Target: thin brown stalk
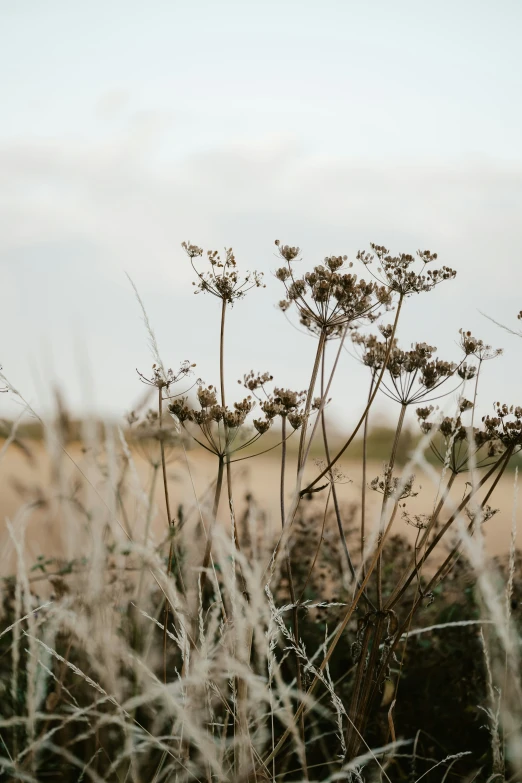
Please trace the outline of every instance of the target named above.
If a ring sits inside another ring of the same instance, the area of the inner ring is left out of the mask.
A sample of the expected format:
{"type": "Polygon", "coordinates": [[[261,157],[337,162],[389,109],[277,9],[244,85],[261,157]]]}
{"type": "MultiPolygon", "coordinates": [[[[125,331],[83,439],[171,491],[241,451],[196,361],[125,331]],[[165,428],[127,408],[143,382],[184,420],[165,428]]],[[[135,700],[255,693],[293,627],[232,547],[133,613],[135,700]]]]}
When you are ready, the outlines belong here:
{"type": "MultiPolygon", "coordinates": [[[[290,597],[292,605],[292,627],[293,635],[297,645],[299,642],[299,626],[298,607],[293,580],[291,565],[291,561],[288,549],[285,544],[286,552],[285,560],[290,597]]],[[[281,464],[280,487],[280,501],[281,523],[282,528],[284,531],[286,521],[285,510],[285,482],[286,460],[286,415],[281,416],[282,426],[281,437],[282,441],[281,464]]],[[[299,722],[301,738],[303,745],[302,771],[305,779],[308,779],[307,765],[305,743],[305,734],[304,715],[301,715],[299,722]]],[[[296,682],[299,693],[302,693],[302,679],[301,662],[297,650],[295,653],[296,675],[296,682]]]]}
{"type": "Polygon", "coordinates": [[[226,305],[227,303],[224,297],[222,301],[221,322],[220,327],[220,380],[221,402],[222,406],[225,407],[224,371],[224,339],[225,327],[226,305]]]}
{"type": "MultiPolygon", "coordinates": [[[[365,545],[366,496],[367,470],[367,445],[368,437],[369,409],[364,419],[363,438],[362,471],[361,507],[360,547],[360,552],[362,574],[364,578],[366,566],[364,549],[365,545]]],[[[372,394],[374,379],[372,375],[368,397],[368,402],[372,394]]]]}
{"type": "MultiPolygon", "coordinates": [[[[330,471],[329,480],[330,478],[330,490],[332,494],[337,524],[340,538],[343,550],[349,570],[353,579],[356,580],[356,573],[350,556],[342,522],[333,472],[334,471],[330,471]]],[[[328,464],[330,461],[330,454],[326,426],[326,420],[323,406],[320,414],[325,455],[328,464]]],[[[325,344],[322,357],[321,368],[321,393],[323,400],[326,393],[324,388],[325,374],[326,348],[325,344]]]]}
{"type": "Polygon", "coordinates": [[[301,602],[311,577],[317,561],[323,540],[327,517],[328,509],[331,493],[331,487],[330,489],[326,501],[322,525],[317,546],[316,551],[302,589],[297,603],[301,602]]]}
{"type": "MultiPolygon", "coordinates": [[[[436,584],[444,579],[449,573],[457,561],[460,555],[459,549],[461,543],[457,543],[450,552],[436,573],[437,580],[436,584]]],[[[503,464],[490,488],[479,506],[479,510],[483,509],[486,505],[502,476],[510,460],[506,460],[503,464]]],[[[469,524],[467,528],[467,534],[472,535],[474,531],[476,523],[476,518],[474,517],[469,524]]],[[[426,591],[431,590],[432,586],[431,581],[426,591]]]]}
{"type": "MultiPolygon", "coordinates": [[[[167,477],[165,453],[162,428],[163,420],[163,386],[158,386],[158,410],[159,432],[162,474],[168,526],[172,534],[172,527],[174,523],[171,515],[169,494],[167,477]]],[[[167,599],[165,603],[164,618],[163,643],[163,665],[164,683],[167,684],[167,632],[169,612],[169,603],[167,599]]],[[[171,538],[169,549],[167,572],[167,576],[171,574],[173,554],[173,538],[171,538]]]]}
{"type": "MultiPolygon", "coordinates": [[[[379,547],[374,554],[367,573],[362,582],[352,602],[348,608],[326,653],[311,684],[306,692],[307,702],[312,695],[319,681],[332,656],[334,651],[357,607],[376,565],[378,557],[383,548],[393,521],[393,514],[384,533],[379,547]]],[[[264,760],[262,765],[267,766],[277,756],[291,733],[291,728],[286,728],[276,746],[264,760]]],[[[303,700],[293,716],[293,722],[296,723],[307,710],[307,704],[303,700]]]]}
{"type": "Polygon", "coordinates": [[[303,466],[306,464],[310,450],[321,415],[324,411],[328,396],[342,351],[348,330],[348,327],[346,326],[340,339],[339,345],[326,387],[324,383],[325,358],[326,348],[329,338],[325,338],[321,359],[321,403],[318,411],[318,415],[315,419],[304,455],[303,460],[303,466]]]}
{"type": "Polygon", "coordinates": [[[202,564],[201,583],[202,592],[206,582],[206,577],[207,571],[210,561],[212,546],[214,532],[217,520],[217,516],[222,489],[224,469],[224,460],[222,456],[219,456],[218,466],[218,470],[215,489],[212,516],[209,528],[206,547],[202,564]]]}
{"type": "Polygon", "coordinates": [[[383,366],[374,388],[363,413],[351,435],[342,448],[333,459],[315,479],[301,491],[301,496],[310,493],[318,482],[327,475],[327,474],[337,462],[351,444],[356,436],[366,417],[376,396],[385,373],[392,347],[404,298],[401,294],[398,304],[387,351],[383,362],[383,366]]]}
{"type": "MultiPolygon", "coordinates": [[[[388,651],[382,663],[376,679],[376,683],[386,670],[391,661],[401,637],[406,633],[411,624],[412,619],[415,613],[422,601],[425,595],[434,589],[437,585],[448,573],[448,565],[451,565],[451,561],[457,552],[460,545],[456,545],[436,571],[422,592],[417,590],[416,596],[410,609],[406,617],[396,633],[395,638],[388,651]]],[[[493,470],[504,460],[503,464],[495,481],[482,502],[481,507],[485,505],[495,488],[508,463],[514,447],[510,447],[496,464],[493,470]]],[[[455,511],[453,516],[457,517],[479,487],[484,483],[484,478],[468,495],[455,511]]],[[[473,519],[468,527],[468,533],[472,531],[475,523],[473,519]]],[[[398,598],[393,601],[389,600],[387,608],[396,604],[398,598]]],[[[488,471],[488,478],[492,473],[492,471],[488,471]]],[[[422,567],[422,562],[418,567],[422,567]]]]}
{"type": "MultiPolygon", "coordinates": [[[[450,516],[439,532],[426,548],[424,553],[417,563],[414,555],[408,567],[413,569],[407,576],[403,578],[388,600],[385,608],[390,609],[394,607],[409,585],[418,573],[433,550],[437,545],[448,529],[479,489],[484,485],[499,467],[501,467],[504,459],[506,465],[513,449],[509,449],[502,456],[481,479],[468,493],[461,502],[457,508],[450,516]]],[[[494,488],[501,476],[497,476],[492,488],[494,488]]],[[[491,493],[491,489],[487,496],[489,497],[491,493]]]]}
{"type": "MultiPolygon", "coordinates": [[[[385,514],[393,470],[395,463],[400,437],[402,431],[407,405],[403,402],[401,409],[397,425],[388,467],[388,471],[385,483],[380,522],[379,539],[382,534],[384,523],[384,514],[385,514]]],[[[383,609],[382,586],[382,554],[377,561],[377,598],[379,610],[383,609]]],[[[398,504],[400,498],[396,498],[395,504],[398,504]]]]}
{"type": "Polygon", "coordinates": [[[298,452],[297,467],[298,477],[304,465],[304,460],[305,446],[307,431],[308,420],[312,404],[314,391],[322,355],[326,339],[325,331],[323,329],[320,335],[313,367],[305,405],[298,452]]]}
{"type": "Polygon", "coordinates": [[[370,696],[372,689],[374,671],[378,666],[380,651],[380,645],[386,625],[386,614],[380,611],[375,614],[375,619],[369,623],[373,630],[371,651],[368,660],[360,660],[359,665],[364,674],[362,687],[360,686],[360,696],[356,705],[353,723],[349,726],[346,758],[349,761],[357,755],[361,740],[367,721],[371,701],[370,696]]]}

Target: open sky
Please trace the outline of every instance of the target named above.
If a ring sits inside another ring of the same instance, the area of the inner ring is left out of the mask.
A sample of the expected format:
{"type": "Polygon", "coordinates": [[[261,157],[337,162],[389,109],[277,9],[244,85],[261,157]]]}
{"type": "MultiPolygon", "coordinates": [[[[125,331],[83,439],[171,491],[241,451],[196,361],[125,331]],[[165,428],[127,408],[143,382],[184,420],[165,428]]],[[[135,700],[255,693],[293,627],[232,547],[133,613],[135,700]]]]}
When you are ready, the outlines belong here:
{"type": "MultiPolygon", "coordinates": [[[[294,329],[274,307],[282,292],[273,275],[275,238],[302,247],[303,269],[330,253],[354,255],[374,241],[400,253],[428,247],[459,275],[433,293],[409,300],[398,335],[406,345],[418,339],[438,346],[442,358],[456,358],[459,327],[467,328],[506,353],[488,367],[479,402],[487,412],[494,400],[522,403],[522,342],[485,319],[480,310],[517,330],[522,291],[522,4],[516,0],[439,0],[435,3],[401,0],[255,0],[238,2],[203,0],[19,1],[0,0],[0,361],[7,376],[40,413],[48,408],[52,384],[59,385],[76,411],[94,407],[107,414],[127,412],[142,393],[135,369],[147,372],[152,362],[138,306],[124,272],[132,276],[146,305],[167,367],[189,358],[207,383],[217,382],[218,301],[193,294],[191,268],[179,244],[188,239],[207,248],[234,247],[240,265],[265,272],[267,286],[236,305],[229,320],[227,363],[230,390],[249,369],[271,370],[280,386],[306,387],[314,349],[313,340],[294,329]]],[[[348,354],[339,373],[333,413],[347,424],[360,412],[368,377],[348,354]]],[[[2,394],[0,416],[16,414],[15,404],[2,394]]],[[[383,399],[382,413],[395,415],[383,399]]]]}

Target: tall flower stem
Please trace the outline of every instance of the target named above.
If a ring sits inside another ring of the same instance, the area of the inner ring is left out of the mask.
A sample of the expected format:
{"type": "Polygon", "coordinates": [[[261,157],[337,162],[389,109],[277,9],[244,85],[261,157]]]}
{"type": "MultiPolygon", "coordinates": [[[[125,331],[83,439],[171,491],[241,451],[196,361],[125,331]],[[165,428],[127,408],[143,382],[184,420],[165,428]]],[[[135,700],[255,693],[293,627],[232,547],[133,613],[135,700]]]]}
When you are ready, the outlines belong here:
{"type": "MultiPolygon", "coordinates": [[[[379,543],[383,533],[384,527],[384,519],[390,494],[390,487],[392,480],[392,474],[396,459],[398,447],[403,426],[407,405],[406,403],[402,403],[399,417],[396,429],[385,482],[383,500],[381,512],[379,535],[379,543]]],[[[377,598],[379,610],[382,611],[383,606],[382,593],[382,551],[377,562],[377,598]]],[[[397,497],[394,502],[395,509],[399,501],[397,497]]]]}
{"type": "MultiPolygon", "coordinates": [[[[432,577],[422,592],[417,591],[415,599],[407,615],[399,627],[392,643],[383,659],[373,687],[372,698],[375,696],[377,684],[386,671],[392,660],[397,647],[403,635],[408,631],[413,617],[420,605],[425,595],[434,589],[441,580],[446,576],[448,567],[458,551],[460,545],[456,545],[451,551],[432,577]]],[[[483,508],[497,485],[506,468],[513,451],[513,446],[510,446],[489,472],[467,495],[459,505],[444,528],[449,527],[449,523],[458,516],[474,494],[487,480],[498,467],[498,474],[481,504],[483,508]]],[[[400,594],[394,601],[388,600],[387,608],[391,607],[400,598],[400,594]]],[[[475,523],[473,519],[468,527],[468,533],[472,532],[475,523]]]]}
{"type": "MultiPolygon", "coordinates": [[[[171,514],[167,475],[164,443],[163,436],[163,387],[161,384],[158,388],[158,411],[159,433],[161,461],[164,492],[168,526],[170,534],[170,541],[167,570],[167,576],[171,575],[174,550],[174,521],[171,514]]],[[[167,679],[167,632],[169,612],[169,603],[166,599],[164,614],[163,645],[164,682],[166,685],[167,679]]],[[[181,571],[179,575],[182,584],[181,571]]]]}
{"type": "Polygon", "coordinates": [[[486,497],[489,498],[493,490],[496,486],[509,460],[513,449],[510,447],[480,480],[466,495],[437,534],[428,545],[424,553],[418,562],[414,561],[409,564],[408,568],[413,567],[408,576],[401,580],[389,598],[385,608],[390,609],[394,607],[413,579],[420,571],[424,563],[437,545],[448,529],[479,489],[484,485],[495,472],[499,468],[499,473],[494,482],[486,497]]]}
{"type": "MultiPolygon", "coordinates": [[[[337,493],[333,474],[330,470],[329,480],[330,478],[331,489],[339,535],[349,571],[353,579],[356,579],[356,573],[350,556],[342,522],[337,493]]],[[[324,449],[327,463],[330,463],[330,455],[327,435],[325,414],[323,405],[321,412],[321,423],[324,449]]],[[[325,378],[326,344],[322,355],[321,370],[321,394],[323,398],[325,393],[324,388],[325,378]]]]}
{"type": "Polygon", "coordinates": [[[220,332],[220,350],[219,354],[220,366],[220,381],[221,403],[224,408],[225,406],[225,398],[224,375],[224,341],[225,327],[226,307],[227,303],[224,297],[222,301],[221,317],[220,332]]]}
{"type": "MultiPolygon", "coordinates": [[[[240,776],[245,774],[248,762],[246,749],[248,744],[249,729],[248,724],[248,687],[246,679],[238,676],[236,680],[237,696],[237,726],[239,738],[238,752],[234,759],[237,772],[240,776]]],[[[240,542],[235,517],[232,484],[232,471],[230,462],[229,443],[229,431],[227,425],[224,421],[224,452],[220,458],[218,480],[220,491],[223,477],[223,464],[226,468],[227,489],[230,517],[233,527],[234,543],[236,550],[240,552],[240,542]]],[[[224,356],[226,310],[227,302],[226,298],[222,296],[221,322],[220,327],[220,371],[220,390],[222,407],[226,408],[225,387],[224,356]]],[[[249,639],[244,646],[246,648],[237,651],[241,663],[248,665],[252,635],[248,633],[249,639]]],[[[240,589],[244,597],[247,597],[246,584],[239,564],[238,571],[240,582],[240,589]]],[[[212,520],[215,521],[217,513],[217,505],[212,520]]],[[[212,543],[210,534],[207,550],[212,543]]],[[[219,504],[219,497],[216,486],[217,504],[219,504]]],[[[208,555],[210,559],[210,550],[208,555]]]]}
{"type": "Polygon", "coordinates": [[[302,496],[312,491],[315,485],[323,478],[324,478],[341,457],[354,440],[367,415],[376,396],[385,373],[392,348],[402,306],[404,295],[401,295],[399,299],[396,313],[388,346],[381,371],[371,395],[361,417],[349,438],[342,448],[333,459],[315,479],[307,486],[300,491],[302,496]]]}
{"type": "MultiPolygon", "coordinates": [[[[304,465],[307,461],[316,430],[321,419],[321,415],[327,402],[328,396],[342,351],[348,330],[348,327],[346,326],[340,339],[338,348],[330,374],[328,382],[325,387],[324,380],[324,369],[322,370],[321,393],[321,401],[317,416],[316,416],[308,442],[306,447],[302,461],[304,465]]],[[[328,339],[326,336],[322,352],[322,363],[323,365],[328,339]]]]}
{"type": "MultiPolygon", "coordinates": [[[[280,487],[280,502],[281,524],[283,531],[287,522],[285,511],[285,478],[287,449],[286,438],[286,414],[281,417],[282,423],[281,439],[282,441],[281,464],[280,487]]],[[[290,556],[285,543],[286,553],[286,568],[289,587],[290,598],[292,605],[292,622],[294,639],[296,644],[299,644],[299,626],[298,609],[295,590],[293,581],[290,556]]],[[[302,761],[303,775],[308,778],[305,744],[305,734],[304,715],[302,714],[299,719],[299,723],[301,738],[303,745],[303,757],[302,761]]],[[[296,672],[296,680],[298,691],[302,693],[302,679],[301,664],[299,655],[296,650],[295,654],[296,672]]]]}
{"type": "MultiPolygon", "coordinates": [[[[367,471],[367,445],[368,437],[369,409],[364,419],[363,436],[362,474],[361,503],[361,516],[360,539],[360,552],[362,574],[364,578],[366,567],[364,553],[365,544],[366,526],[366,505],[367,471]]],[[[368,397],[368,402],[371,397],[374,383],[374,377],[372,376],[368,397]]]]}
{"type": "MultiPolygon", "coordinates": [[[[379,555],[384,545],[393,522],[393,513],[378,549],[374,554],[366,574],[363,580],[338,627],[336,632],[311,683],[306,692],[307,697],[310,698],[321,679],[321,675],[328,665],[334,651],[343,635],[348,624],[354,614],[368,582],[374,570],[379,555]]],[[[264,768],[278,755],[291,733],[291,728],[287,727],[273,749],[262,762],[264,768]]],[[[292,720],[295,724],[307,709],[307,703],[303,700],[295,713],[292,720]]]]}
{"type": "Polygon", "coordinates": [[[308,420],[312,404],[314,391],[315,387],[321,359],[326,339],[325,331],[322,329],[319,339],[310,382],[306,399],[298,453],[297,468],[298,477],[304,465],[304,459],[308,420]]]}

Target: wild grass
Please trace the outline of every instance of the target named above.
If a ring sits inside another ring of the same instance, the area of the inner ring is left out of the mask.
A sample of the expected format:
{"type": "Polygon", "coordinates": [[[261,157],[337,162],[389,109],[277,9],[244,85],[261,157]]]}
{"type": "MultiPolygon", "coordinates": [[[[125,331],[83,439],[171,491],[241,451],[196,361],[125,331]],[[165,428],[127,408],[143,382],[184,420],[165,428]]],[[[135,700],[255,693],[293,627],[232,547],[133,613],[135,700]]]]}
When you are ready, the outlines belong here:
{"type": "MultiPolygon", "coordinates": [[[[301,277],[295,271],[300,249],[276,243],[282,262],[276,274],[285,291],[279,306],[315,338],[308,388],[299,391],[278,386],[269,372],[246,372],[242,399],[231,402],[226,395],[226,327],[228,310],[263,282],[259,273],[240,274],[233,251],[204,253],[192,243],[183,244],[195,272],[196,291],[215,297],[219,376],[211,386],[195,379],[192,362],[167,370],[144,304],[132,282],[155,360],[150,373],[137,376],[151,391],[153,406],[132,412],[125,427],[108,422],[80,425],[84,449],[80,460],[68,451],[67,416],[62,404],[55,419],[43,422],[2,374],[5,391],[18,399],[44,430],[52,470],[38,500],[28,498],[5,524],[2,562],[14,558],[14,572],[3,578],[0,642],[0,776],[12,781],[258,781],[262,780],[439,781],[516,781],[522,774],[520,635],[517,616],[520,563],[515,547],[519,472],[514,472],[511,552],[506,563],[492,561],[483,543],[483,527],[495,524],[494,494],[522,445],[522,408],[496,403],[493,417],[477,411],[477,389],[489,361],[500,353],[462,329],[459,356],[449,362],[438,358],[434,347],[420,341],[405,351],[396,340],[400,318],[411,296],[424,295],[456,276],[448,267],[433,269],[437,256],[427,251],[393,256],[381,245],[356,256],[365,277],[355,273],[345,257],[330,257],[301,277]],[[349,341],[368,370],[368,390],[356,411],[357,426],[343,444],[333,441],[325,414],[339,362],[345,361],[349,341]],[[264,523],[262,506],[250,499],[244,513],[237,513],[237,462],[269,452],[279,461],[279,481],[263,491],[278,498],[281,530],[276,534],[264,523]],[[216,474],[203,494],[194,488],[190,503],[178,497],[168,469],[171,454],[180,454],[190,475],[188,451],[193,443],[211,455],[216,474]],[[368,476],[369,422],[381,393],[397,402],[397,421],[381,476],[368,476]],[[29,560],[27,530],[44,505],[63,554],[29,560]],[[341,459],[353,450],[363,476],[359,502],[346,507],[340,500],[341,459]],[[414,405],[421,429],[417,438],[404,430],[406,411],[414,405]],[[401,519],[416,530],[412,546],[395,533],[401,519]],[[145,456],[150,470],[143,484],[136,463],[137,452],[145,456]],[[461,474],[469,478],[459,501],[450,490],[461,474]],[[368,493],[381,495],[377,519],[369,512],[368,493]],[[408,503],[421,492],[425,511],[413,514],[408,503]],[[431,480],[421,491],[414,475],[421,469],[431,480]],[[155,508],[156,487],[162,486],[162,508],[155,508]],[[153,523],[158,513],[163,520],[161,537],[153,523]],[[219,523],[221,509],[227,508],[228,526],[219,523]]],[[[25,448],[17,422],[7,434],[0,456],[4,467],[14,447],[25,448]]]]}

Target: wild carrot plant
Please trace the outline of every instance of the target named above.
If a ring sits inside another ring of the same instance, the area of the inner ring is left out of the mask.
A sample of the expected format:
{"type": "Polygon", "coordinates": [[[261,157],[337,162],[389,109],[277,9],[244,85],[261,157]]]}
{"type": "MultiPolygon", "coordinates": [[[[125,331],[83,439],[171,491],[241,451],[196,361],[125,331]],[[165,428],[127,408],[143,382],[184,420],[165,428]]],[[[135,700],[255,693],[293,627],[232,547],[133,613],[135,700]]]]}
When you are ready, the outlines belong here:
{"type": "MultiPolygon", "coordinates": [[[[52,466],[48,482],[37,490],[20,486],[20,513],[6,522],[5,556],[14,572],[3,578],[4,625],[0,630],[0,773],[7,780],[179,781],[340,780],[516,780],[521,773],[519,639],[513,618],[517,585],[516,504],[513,513],[512,544],[505,583],[484,550],[483,529],[496,523],[495,496],[522,445],[522,407],[496,402],[491,413],[478,411],[478,387],[490,361],[502,353],[461,329],[456,356],[441,360],[432,344],[418,340],[406,346],[401,335],[401,316],[411,296],[427,294],[456,275],[429,251],[395,255],[377,244],[348,262],[347,255],[331,256],[302,274],[299,248],[276,242],[280,265],[274,272],[284,291],[279,307],[313,339],[307,388],[295,391],[269,372],[245,368],[238,399],[230,401],[226,361],[227,312],[264,285],[260,272],[241,273],[233,249],[206,252],[188,241],[182,245],[195,274],[195,294],[210,294],[206,306],[215,308],[218,375],[210,384],[193,376],[195,364],[184,360],[177,371],[165,368],[148,314],[135,287],[154,358],[151,374],[137,373],[153,398],[128,416],[126,426],[106,422],[75,451],[56,420],[43,422],[52,466]],[[441,643],[468,631],[476,675],[471,696],[487,714],[490,754],[432,748],[410,722],[416,695],[407,685],[425,655],[431,668],[438,649],[420,643],[440,634],[441,643]],[[327,415],[339,368],[347,359],[350,342],[368,371],[368,387],[361,401],[349,400],[357,424],[340,447],[327,415]],[[381,473],[369,476],[370,415],[382,394],[396,403],[396,423],[381,473]],[[269,458],[277,459],[277,481],[238,513],[243,462],[269,458]],[[49,525],[59,519],[67,550],[29,562],[27,544],[33,519],[49,525]],[[363,434],[359,476],[344,477],[342,461],[363,434]],[[442,617],[450,607],[440,590],[444,583],[466,597],[456,620],[442,617]],[[214,472],[204,492],[194,477],[195,454],[214,472]],[[338,487],[349,480],[359,484],[360,502],[344,505],[338,487]],[[408,410],[414,410],[420,431],[404,455],[408,410]],[[262,503],[269,495],[277,499],[278,524],[271,529],[262,503]],[[188,476],[189,494],[173,481],[172,465],[188,476]],[[396,534],[403,522],[415,531],[412,545],[396,534]],[[368,498],[378,496],[374,526],[368,498]],[[473,573],[476,590],[467,593],[473,573]]],[[[5,462],[20,439],[14,422],[0,453],[5,462]]],[[[36,421],[40,417],[1,373],[2,389],[17,398],[36,421]]]]}

